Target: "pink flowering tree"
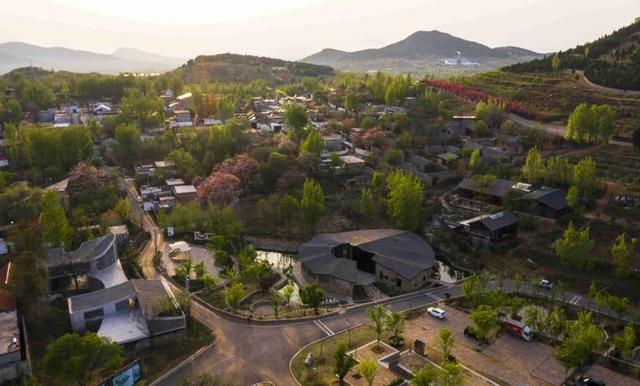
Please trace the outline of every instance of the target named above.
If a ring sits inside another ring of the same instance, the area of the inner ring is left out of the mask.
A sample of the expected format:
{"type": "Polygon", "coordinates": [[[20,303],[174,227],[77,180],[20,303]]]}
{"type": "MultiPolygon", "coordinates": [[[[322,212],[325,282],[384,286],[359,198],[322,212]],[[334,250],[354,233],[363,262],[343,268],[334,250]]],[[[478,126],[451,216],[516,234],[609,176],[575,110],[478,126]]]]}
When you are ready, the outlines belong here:
{"type": "Polygon", "coordinates": [[[238,202],[239,196],[240,179],[234,175],[223,171],[215,171],[204,181],[197,187],[197,197],[200,203],[204,205],[209,204],[213,204],[222,207],[229,205],[233,205],[238,202]]]}
{"type": "Polygon", "coordinates": [[[228,158],[214,167],[213,172],[220,172],[234,175],[240,180],[240,184],[239,188],[243,191],[247,191],[257,183],[260,167],[259,163],[253,158],[245,154],[240,154],[233,158],[228,158]]]}

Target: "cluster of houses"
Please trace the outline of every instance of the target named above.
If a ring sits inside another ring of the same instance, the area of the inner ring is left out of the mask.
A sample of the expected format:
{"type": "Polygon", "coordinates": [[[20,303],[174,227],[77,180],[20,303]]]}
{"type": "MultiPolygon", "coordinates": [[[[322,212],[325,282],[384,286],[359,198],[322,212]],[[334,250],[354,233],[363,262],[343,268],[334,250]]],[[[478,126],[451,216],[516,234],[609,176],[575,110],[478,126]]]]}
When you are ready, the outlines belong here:
{"type": "Polygon", "coordinates": [[[18,311],[15,298],[9,286],[9,281],[11,276],[12,264],[8,262],[0,266],[0,384],[9,383],[30,372],[30,366],[27,357],[24,322],[22,316],[18,311]]]}
{"type": "Polygon", "coordinates": [[[161,209],[167,210],[172,208],[178,203],[186,203],[192,201],[196,198],[196,188],[194,185],[185,183],[183,179],[177,177],[174,165],[171,161],[157,161],[152,164],[140,165],[135,167],[135,176],[137,181],[141,182],[139,189],[139,201],[145,211],[153,211],[157,212],[161,209]],[[161,176],[167,177],[164,179],[157,178],[161,176]]]}
{"type": "Polygon", "coordinates": [[[67,297],[68,309],[72,330],[77,333],[94,332],[115,342],[137,348],[146,346],[156,337],[182,332],[186,326],[186,318],[179,308],[166,282],[160,279],[147,280],[137,279],[130,280],[126,277],[119,259],[118,251],[126,241],[126,233],[120,231],[121,226],[106,235],[86,241],[76,250],[68,251],[61,247],[48,250],[45,263],[48,273],[48,291],[53,294],[66,290],[80,279],[87,281],[83,294],[67,297]],[[175,312],[167,312],[159,302],[163,298],[171,299],[175,306],[175,312]]]}
{"type": "Polygon", "coordinates": [[[119,111],[118,106],[108,101],[97,101],[89,103],[87,106],[82,107],[77,104],[66,104],[59,107],[61,108],[51,108],[39,111],[37,118],[38,122],[44,125],[50,125],[57,128],[75,125],[85,124],[91,120],[100,121],[107,117],[117,115],[119,111]]]}

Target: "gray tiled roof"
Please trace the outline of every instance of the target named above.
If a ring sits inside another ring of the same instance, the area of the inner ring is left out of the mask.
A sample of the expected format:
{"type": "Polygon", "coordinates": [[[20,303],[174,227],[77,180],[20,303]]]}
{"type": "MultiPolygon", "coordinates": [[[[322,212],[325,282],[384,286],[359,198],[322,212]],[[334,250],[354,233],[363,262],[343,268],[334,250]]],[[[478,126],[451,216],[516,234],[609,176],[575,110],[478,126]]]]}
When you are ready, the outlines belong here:
{"type": "Polygon", "coordinates": [[[337,258],[332,251],[334,247],[344,244],[357,246],[364,251],[374,254],[373,261],[407,279],[411,279],[424,270],[432,267],[435,263],[435,254],[431,246],[425,241],[414,233],[405,231],[389,229],[372,229],[329,234],[321,234],[299,247],[299,258],[306,268],[316,275],[329,275],[354,284],[367,284],[375,281],[374,275],[357,270],[356,261],[345,258],[337,258]]]}
{"type": "Polygon", "coordinates": [[[555,210],[562,210],[568,208],[568,204],[566,198],[567,193],[563,189],[555,188],[542,188],[533,191],[522,197],[525,199],[534,200],[546,206],[555,210]]]}
{"type": "Polygon", "coordinates": [[[87,262],[101,255],[115,243],[116,236],[114,234],[110,233],[104,236],[83,242],[78,249],[67,253],[62,247],[50,249],[47,253],[47,258],[44,264],[48,267],[52,267],[65,264],[87,262]]]}
{"type": "Polygon", "coordinates": [[[75,296],[68,298],[69,306],[69,311],[73,313],[87,311],[103,307],[105,305],[121,300],[134,297],[136,294],[132,281],[128,281],[112,287],[111,287],[98,290],[85,294],[75,296]]]}

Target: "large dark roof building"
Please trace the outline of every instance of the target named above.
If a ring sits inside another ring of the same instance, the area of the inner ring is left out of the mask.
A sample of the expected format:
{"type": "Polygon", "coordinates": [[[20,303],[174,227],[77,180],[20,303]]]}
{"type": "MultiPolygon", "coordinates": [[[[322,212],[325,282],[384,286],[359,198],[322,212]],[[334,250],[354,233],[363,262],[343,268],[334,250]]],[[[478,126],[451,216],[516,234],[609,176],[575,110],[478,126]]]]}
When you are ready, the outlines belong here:
{"type": "Polygon", "coordinates": [[[388,229],[372,229],[329,234],[321,234],[299,247],[299,257],[307,277],[317,281],[331,292],[351,293],[355,286],[365,286],[377,282],[401,291],[409,291],[420,287],[426,283],[435,264],[435,255],[431,245],[415,234],[407,231],[388,229]]]}
{"type": "Polygon", "coordinates": [[[535,214],[551,218],[556,218],[561,216],[570,210],[569,206],[566,200],[567,193],[562,189],[544,187],[533,191],[523,196],[522,199],[526,201],[530,201],[534,203],[534,207],[532,209],[535,214]]]}

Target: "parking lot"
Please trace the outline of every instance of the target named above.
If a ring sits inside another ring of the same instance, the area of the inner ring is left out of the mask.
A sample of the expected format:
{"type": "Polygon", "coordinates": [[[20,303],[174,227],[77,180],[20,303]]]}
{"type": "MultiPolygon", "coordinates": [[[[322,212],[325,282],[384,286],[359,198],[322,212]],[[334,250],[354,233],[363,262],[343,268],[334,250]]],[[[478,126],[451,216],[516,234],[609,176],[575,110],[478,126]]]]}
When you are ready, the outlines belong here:
{"type": "Polygon", "coordinates": [[[640,380],[635,379],[615,372],[604,367],[596,364],[587,371],[585,375],[589,376],[602,381],[608,386],[640,386],[640,380]]]}
{"type": "Polygon", "coordinates": [[[475,340],[464,336],[463,329],[472,323],[467,314],[447,306],[441,306],[447,313],[447,319],[439,320],[425,313],[417,318],[408,322],[406,335],[411,343],[416,339],[422,339],[429,347],[438,351],[437,336],[440,328],[445,327],[451,329],[454,334],[456,342],[452,351],[458,362],[493,379],[505,384],[542,385],[560,385],[565,378],[565,369],[554,357],[554,347],[536,341],[528,342],[507,334],[503,335],[479,353],[476,349],[478,345],[475,340]]]}

